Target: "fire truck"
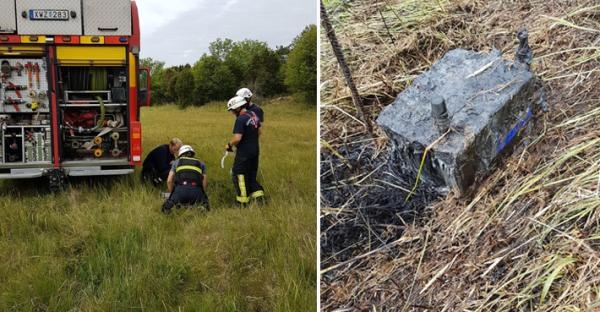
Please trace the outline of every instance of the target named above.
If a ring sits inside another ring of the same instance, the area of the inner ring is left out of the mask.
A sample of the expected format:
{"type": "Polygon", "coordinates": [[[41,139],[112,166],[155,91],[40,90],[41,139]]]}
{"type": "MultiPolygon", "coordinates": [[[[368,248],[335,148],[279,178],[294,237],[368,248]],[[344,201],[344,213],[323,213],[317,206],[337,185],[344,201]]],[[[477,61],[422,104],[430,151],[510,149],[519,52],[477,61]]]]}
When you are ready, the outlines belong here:
{"type": "Polygon", "coordinates": [[[130,174],[141,161],[142,154],[141,141],[140,106],[149,104],[149,75],[139,66],[140,34],[137,5],[133,0],[1,0],[0,8],[0,179],[18,179],[47,177],[52,190],[61,189],[69,176],[94,176],[130,174]]]}

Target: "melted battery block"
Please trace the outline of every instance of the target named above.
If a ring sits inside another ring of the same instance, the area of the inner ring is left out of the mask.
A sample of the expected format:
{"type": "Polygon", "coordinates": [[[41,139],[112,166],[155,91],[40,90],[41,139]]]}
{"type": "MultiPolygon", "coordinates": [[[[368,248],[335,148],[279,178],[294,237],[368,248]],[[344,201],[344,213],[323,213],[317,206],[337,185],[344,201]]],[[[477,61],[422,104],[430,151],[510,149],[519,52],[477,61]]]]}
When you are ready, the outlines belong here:
{"type": "Polygon", "coordinates": [[[454,188],[463,194],[473,183],[477,174],[487,174],[495,160],[509,152],[519,139],[521,130],[526,127],[533,114],[534,107],[533,98],[537,83],[533,75],[523,63],[503,60],[499,52],[481,53],[459,49],[449,52],[428,71],[416,78],[411,86],[398,95],[394,103],[386,107],[377,119],[377,123],[387,132],[393,143],[400,161],[398,165],[415,176],[421,167],[421,179],[439,186],[442,193],[454,188]],[[421,162],[427,147],[430,147],[422,165],[421,162]]]}

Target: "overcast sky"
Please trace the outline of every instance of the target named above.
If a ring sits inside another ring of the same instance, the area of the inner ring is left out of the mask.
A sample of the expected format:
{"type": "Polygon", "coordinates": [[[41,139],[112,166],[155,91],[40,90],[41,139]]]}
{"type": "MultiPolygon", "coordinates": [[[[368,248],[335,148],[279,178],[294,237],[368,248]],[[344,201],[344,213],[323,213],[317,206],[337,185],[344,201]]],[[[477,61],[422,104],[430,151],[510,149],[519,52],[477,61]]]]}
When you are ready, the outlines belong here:
{"type": "Polygon", "coordinates": [[[141,40],[141,57],[150,57],[156,60],[163,61],[169,66],[195,63],[203,53],[208,53],[209,44],[218,38],[227,38],[237,41],[248,39],[264,41],[272,48],[283,45],[289,45],[296,36],[309,24],[316,24],[317,20],[316,1],[312,0],[136,0],[140,16],[141,40]]]}

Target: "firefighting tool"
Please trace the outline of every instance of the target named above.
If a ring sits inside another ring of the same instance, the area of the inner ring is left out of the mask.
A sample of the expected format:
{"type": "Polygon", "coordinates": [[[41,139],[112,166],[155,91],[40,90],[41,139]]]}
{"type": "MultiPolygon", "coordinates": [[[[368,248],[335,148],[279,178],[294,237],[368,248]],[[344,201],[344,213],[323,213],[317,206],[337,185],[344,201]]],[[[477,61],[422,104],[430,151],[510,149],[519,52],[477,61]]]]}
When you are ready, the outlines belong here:
{"type": "Polygon", "coordinates": [[[40,78],[39,76],[40,72],[40,68],[38,63],[36,62],[33,66],[33,70],[35,74],[36,80],[36,84],[38,90],[40,87],[40,78]]]}
{"type": "Polygon", "coordinates": [[[31,62],[27,62],[24,67],[25,67],[28,77],[28,85],[30,89],[34,86],[31,85],[33,85],[32,80],[32,76],[33,66],[31,62]]]}
{"type": "Polygon", "coordinates": [[[229,151],[225,151],[225,152],[222,158],[221,159],[221,163],[220,161],[221,167],[223,170],[224,168],[224,162],[229,153],[229,151]]]}

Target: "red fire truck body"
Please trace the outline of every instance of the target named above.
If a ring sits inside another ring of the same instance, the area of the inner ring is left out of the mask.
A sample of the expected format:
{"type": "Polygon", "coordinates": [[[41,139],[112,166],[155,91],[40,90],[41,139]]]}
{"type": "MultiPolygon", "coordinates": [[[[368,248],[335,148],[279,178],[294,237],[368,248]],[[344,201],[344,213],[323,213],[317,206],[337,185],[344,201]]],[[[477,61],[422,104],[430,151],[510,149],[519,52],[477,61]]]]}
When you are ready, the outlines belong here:
{"type": "Polygon", "coordinates": [[[128,0],[7,0],[0,3],[0,179],[48,177],[52,188],[62,187],[66,176],[122,175],[132,173],[135,165],[141,164],[141,126],[139,116],[139,106],[149,101],[147,83],[140,87],[140,70],[139,66],[140,34],[136,2],[128,0]]]}

